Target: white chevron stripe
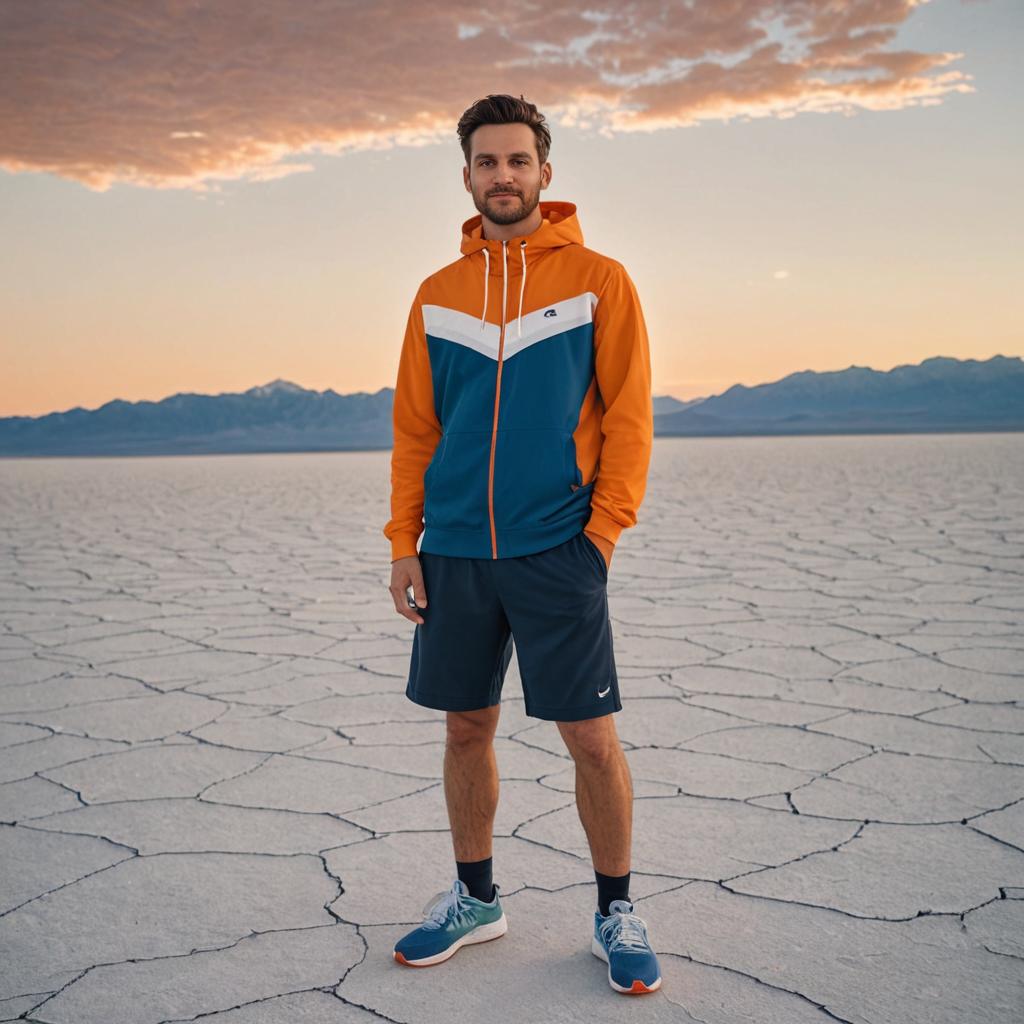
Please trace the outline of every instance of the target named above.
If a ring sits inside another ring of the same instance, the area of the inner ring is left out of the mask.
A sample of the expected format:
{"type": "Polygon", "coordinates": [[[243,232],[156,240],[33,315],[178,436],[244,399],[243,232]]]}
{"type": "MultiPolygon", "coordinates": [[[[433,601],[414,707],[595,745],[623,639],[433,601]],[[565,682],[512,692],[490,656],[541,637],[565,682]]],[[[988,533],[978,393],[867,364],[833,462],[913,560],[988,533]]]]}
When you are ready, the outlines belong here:
{"type": "Polygon", "coordinates": [[[498,357],[500,334],[499,326],[488,322],[481,325],[481,319],[453,309],[437,305],[422,304],[425,334],[468,347],[496,361],[498,357]]]}
{"type": "MultiPolygon", "coordinates": [[[[512,318],[506,323],[503,359],[508,359],[532,345],[592,321],[599,297],[590,291],[538,309],[524,315],[522,319],[522,338],[517,337],[518,319],[512,318]]],[[[465,346],[496,361],[499,356],[500,326],[487,322],[482,328],[479,318],[447,307],[431,304],[423,304],[422,309],[426,335],[465,346]]]]}
{"type": "Polygon", "coordinates": [[[506,326],[503,359],[507,360],[534,344],[591,322],[599,298],[590,291],[536,310],[524,315],[522,319],[522,338],[517,336],[518,320],[510,319],[506,326]]]}

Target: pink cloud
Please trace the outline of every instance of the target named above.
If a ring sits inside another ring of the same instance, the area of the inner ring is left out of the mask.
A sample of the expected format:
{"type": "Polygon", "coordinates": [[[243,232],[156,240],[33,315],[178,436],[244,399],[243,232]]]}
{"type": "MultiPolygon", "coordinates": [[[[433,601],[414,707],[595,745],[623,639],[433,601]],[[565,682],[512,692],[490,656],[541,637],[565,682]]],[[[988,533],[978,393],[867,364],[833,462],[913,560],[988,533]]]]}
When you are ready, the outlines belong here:
{"type": "Polygon", "coordinates": [[[693,125],[701,120],[896,109],[939,102],[948,93],[973,91],[970,74],[945,67],[963,54],[884,50],[919,0],[709,0],[691,5],[640,0],[598,6],[595,0],[569,0],[556,6],[507,0],[499,13],[465,0],[440,0],[436,3],[257,0],[92,1],[36,0],[0,5],[0,167],[10,171],[46,171],[103,191],[116,181],[151,187],[216,190],[223,179],[268,180],[312,169],[304,154],[448,141],[455,145],[455,123],[466,106],[489,92],[523,93],[556,124],[573,125],[607,134],[693,125]]]}

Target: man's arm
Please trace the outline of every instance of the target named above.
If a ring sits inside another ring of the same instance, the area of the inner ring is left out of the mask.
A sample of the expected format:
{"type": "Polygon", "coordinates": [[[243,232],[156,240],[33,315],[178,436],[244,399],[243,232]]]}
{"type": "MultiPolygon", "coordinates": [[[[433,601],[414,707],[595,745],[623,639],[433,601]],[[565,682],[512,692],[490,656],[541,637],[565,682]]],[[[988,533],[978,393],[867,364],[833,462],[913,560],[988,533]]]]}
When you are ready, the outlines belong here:
{"type": "Polygon", "coordinates": [[[400,358],[393,403],[393,445],[391,459],[391,518],[382,530],[390,541],[392,561],[417,553],[417,541],[423,528],[424,474],[442,435],[442,428],[434,409],[433,385],[421,306],[422,284],[416,294],[408,318],[400,358]]]}
{"type": "Polygon", "coordinates": [[[595,370],[598,386],[605,409],[601,425],[603,439],[595,485],[591,500],[591,515],[584,529],[601,537],[611,545],[617,543],[622,529],[636,525],[638,510],[644,496],[653,441],[653,411],[651,393],[651,366],[647,331],[635,286],[621,264],[616,264],[598,302],[594,317],[595,370]]]}

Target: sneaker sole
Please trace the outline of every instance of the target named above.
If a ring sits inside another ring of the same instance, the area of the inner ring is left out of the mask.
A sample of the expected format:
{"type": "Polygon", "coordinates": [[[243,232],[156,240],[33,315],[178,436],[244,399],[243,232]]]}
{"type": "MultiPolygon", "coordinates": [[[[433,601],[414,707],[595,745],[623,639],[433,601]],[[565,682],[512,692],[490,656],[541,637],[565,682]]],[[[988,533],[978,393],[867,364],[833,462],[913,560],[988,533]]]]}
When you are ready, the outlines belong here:
{"type": "Polygon", "coordinates": [[[432,956],[409,961],[400,951],[394,950],[394,959],[405,966],[414,967],[427,967],[436,965],[449,959],[461,946],[489,941],[500,937],[506,933],[508,928],[507,919],[503,912],[501,917],[495,921],[479,926],[456,941],[445,950],[432,956]]]}
{"type": "Polygon", "coordinates": [[[605,949],[595,935],[592,939],[592,953],[608,964],[608,982],[615,991],[625,994],[636,995],[653,992],[660,988],[662,980],[661,975],[649,986],[639,979],[634,980],[631,987],[627,988],[618,985],[612,978],[610,964],[605,949]]]}

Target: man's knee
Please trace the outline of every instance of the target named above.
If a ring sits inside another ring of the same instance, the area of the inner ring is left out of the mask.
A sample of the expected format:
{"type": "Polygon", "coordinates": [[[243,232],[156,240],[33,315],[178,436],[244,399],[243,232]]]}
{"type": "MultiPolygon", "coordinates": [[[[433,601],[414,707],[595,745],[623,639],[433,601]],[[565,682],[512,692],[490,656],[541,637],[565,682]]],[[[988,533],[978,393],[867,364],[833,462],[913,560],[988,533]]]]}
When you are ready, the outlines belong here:
{"type": "Polygon", "coordinates": [[[492,707],[466,712],[447,712],[447,744],[453,747],[470,747],[476,745],[486,746],[492,742],[497,726],[500,709],[500,704],[492,707]]]}
{"type": "Polygon", "coordinates": [[[582,761],[590,765],[599,766],[607,764],[621,756],[621,744],[614,726],[613,715],[609,714],[596,718],[578,721],[556,723],[568,749],[574,760],[578,763],[582,761]]]}

